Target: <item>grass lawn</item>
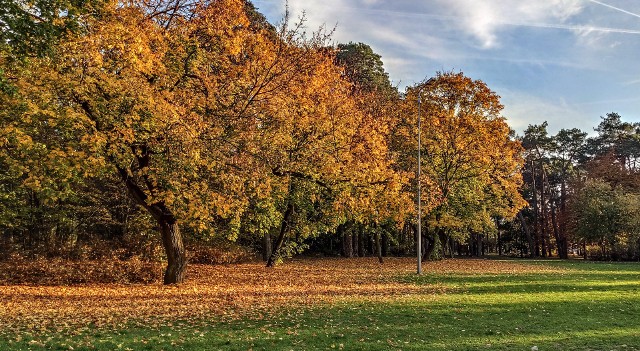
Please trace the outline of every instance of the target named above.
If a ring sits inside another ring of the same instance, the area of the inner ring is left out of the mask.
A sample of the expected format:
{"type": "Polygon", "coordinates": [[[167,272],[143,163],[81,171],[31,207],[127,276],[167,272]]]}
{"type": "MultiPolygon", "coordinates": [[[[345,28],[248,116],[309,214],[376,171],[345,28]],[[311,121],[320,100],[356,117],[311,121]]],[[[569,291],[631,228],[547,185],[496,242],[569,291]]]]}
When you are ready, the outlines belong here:
{"type": "Polygon", "coordinates": [[[293,261],[271,271],[257,264],[221,267],[194,267],[190,282],[178,288],[155,286],[100,286],[44,287],[0,286],[0,350],[388,350],[531,350],[532,345],[541,350],[640,350],[640,265],[632,263],[595,263],[576,261],[448,260],[426,264],[424,276],[415,276],[411,259],[390,259],[381,267],[372,259],[293,261]]]}

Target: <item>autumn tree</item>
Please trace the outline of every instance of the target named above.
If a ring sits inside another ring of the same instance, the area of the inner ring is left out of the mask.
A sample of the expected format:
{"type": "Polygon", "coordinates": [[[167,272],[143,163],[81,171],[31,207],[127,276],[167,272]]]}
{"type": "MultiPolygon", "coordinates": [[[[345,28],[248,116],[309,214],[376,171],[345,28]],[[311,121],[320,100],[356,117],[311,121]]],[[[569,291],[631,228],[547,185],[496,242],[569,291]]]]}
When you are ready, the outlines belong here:
{"type": "MultiPolygon", "coordinates": [[[[511,218],[524,203],[518,192],[521,181],[519,170],[521,166],[521,145],[512,139],[509,127],[500,113],[502,109],[498,96],[481,81],[475,81],[459,73],[440,73],[435,77],[407,90],[405,110],[407,121],[413,121],[418,114],[417,107],[421,107],[420,115],[425,117],[422,126],[422,139],[423,193],[432,195],[432,210],[428,210],[430,231],[427,237],[430,244],[424,256],[428,258],[438,239],[443,245],[447,240],[447,229],[453,226],[459,227],[461,222],[467,222],[468,227],[481,216],[502,215],[511,218]],[[482,204],[482,211],[456,211],[455,201],[461,201],[465,206],[473,203],[482,204]],[[418,95],[423,100],[418,103],[418,95]]],[[[416,134],[415,129],[405,132],[407,136],[416,134]]],[[[414,146],[406,150],[415,150],[414,146]]]]}
{"type": "MultiPolygon", "coordinates": [[[[180,2],[106,3],[99,16],[75,16],[82,31],[65,33],[64,40],[54,45],[56,54],[34,59],[30,69],[11,71],[15,87],[4,83],[2,99],[11,107],[3,110],[2,159],[3,166],[3,195],[0,204],[8,209],[16,199],[32,199],[37,208],[58,206],[80,190],[84,194],[97,196],[116,176],[135,202],[153,218],[160,231],[168,261],[164,283],[177,283],[183,280],[187,260],[182,238],[184,232],[235,239],[243,232],[276,238],[272,264],[289,234],[298,239],[332,231],[350,215],[376,222],[396,200],[402,179],[393,171],[386,147],[387,122],[374,113],[362,112],[362,100],[335,64],[334,51],[326,47],[326,36],[318,32],[306,40],[299,25],[272,27],[247,1],[223,0],[208,3],[180,2]]],[[[3,224],[25,215],[3,210],[3,224]]]]}
{"type": "Polygon", "coordinates": [[[598,134],[595,138],[590,138],[588,145],[588,152],[593,157],[600,156],[612,152],[624,167],[626,169],[631,172],[638,172],[638,159],[640,156],[640,123],[636,123],[624,122],[618,113],[613,112],[601,117],[601,121],[595,130],[598,134]]]}
{"type": "MultiPolygon", "coordinates": [[[[241,132],[256,126],[247,106],[260,103],[256,92],[243,90],[252,70],[256,62],[264,64],[254,57],[278,50],[290,44],[274,45],[271,35],[252,25],[246,14],[245,2],[240,1],[219,1],[192,7],[189,17],[165,11],[156,12],[142,4],[127,5],[111,4],[100,18],[85,18],[84,32],[61,43],[60,55],[39,61],[31,72],[24,72],[19,90],[30,104],[12,123],[12,140],[30,145],[36,119],[57,132],[56,148],[44,141],[43,155],[26,156],[22,171],[32,188],[41,188],[49,183],[62,188],[73,175],[85,177],[110,172],[117,173],[134,200],[154,218],[161,232],[168,262],[164,283],[178,283],[184,279],[186,260],[180,225],[196,231],[211,231],[216,223],[232,232],[237,229],[246,200],[243,190],[245,173],[237,168],[250,154],[241,148],[253,135],[241,132]],[[45,174],[46,169],[54,169],[58,174],[45,174]]],[[[295,67],[282,68],[276,59],[271,68],[280,67],[279,72],[289,71],[295,67]]],[[[274,91],[284,87],[273,84],[268,91],[274,91]]]]}
{"type": "MultiPolygon", "coordinates": [[[[335,61],[343,70],[343,75],[352,85],[352,94],[358,110],[362,112],[364,118],[356,129],[359,135],[357,139],[365,144],[353,150],[359,153],[358,158],[364,160],[377,160],[376,170],[381,174],[378,180],[369,180],[369,186],[362,186],[358,189],[367,189],[370,195],[376,201],[361,208],[376,209],[363,216],[361,211],[354,209],[347,217],[346,225],[340,228],[343,239],[343,254],[349,257],[363,245],[365,230],[373,234],[376,246],[375,250],[381,260],[389,245],[390,238],[404,223],[408,212],[412,212],[411,198],[413,190],[408,187],[408,181],[411,172],[407,172],[398,167],[399,161],[392,150],[392,140],[394,131],[400,120],[398,111],[401,101],[397,90],[391,83],[380,56],[367,43],[338,44],[335,61]],[[383,204],[384,211],[376,210],[383,204]]],[[[352,194],[353,198],[359,196],[352,194]]]]}
{"type": "Polygon", "coordinates": [[[386,120],[380,115],[363,108],[361,97],[353,92],[351,84],[342,76],[340,67],[335,67],[333,53],[319,47],[306,50],[308,71],[299,68],[295,79],[290,83],[300,85],[281,100],[287,108],[269,112],[268,118],[280,118],[282,122],[265,129],[264,147],[261,152],[272,175],[277,177],[274,183],[286,185],[282,220],[277,229],[273,256],[267,263],[273,265],[287,231],[300,239],[332,232],[349,220],[372,223],[388,215],[388,210],[393,209],[398,202],[401,178],[392,168],[392,162],[389,158],[387,143],[388,126],[386,120]]]}
{"type": "MultiPolygon", "coordinates": [[[[577,129],[562,129],[555,135],[548,135],[546,122],[540,125],[531,125],[526,129],[522,138],[526,160],[523,172],[525,183],[523,193],[531,206],[518,214],[519,226],[529,241],[528,248],[532,256],[545,256],[553,254],[554,243],[559,258],[569,258],[569,247],[581,244],[584,252],[586,242],[594,242],[587,238],[584,225],[578,231],[577,213],[586,213],[586,203],[597,204],[599,200],[587,198],[609,196],[616,199],[615,193],[627,192],[632,198],[637,188],[637,173],[635,166],[637,139],[638,132],[635,124],[622,121],[618,114],[612,113],[606,115],[595,130],[599,134],[588,139],[587,134],[577,129]],[[600,180],[608,183],[611,188],[605,191],[603,187],[597,184],[600,180]]],[[[613,210],[609,209],[619,215],[620,206],[613,210]]],[[[591,210],[597,211],[593,205],[591,210]]]]}
{"type": "MultiPolygon", "coordinates": [[[[63,184],[59,186],[54,182],[48,182],[38,189],[33,187],[33,179],[25,175],[29,164],[33,165],[31,159],[47,155],[52,159],[56,158],[44,145],[48,142],[55,142],[61,135],[55,127],[41,123],[37,118],[28,120],[32,125],[22,132],[13,124],[32,104],[20,91],[19,84],[23,75],[30,74],[33,61],[54,57],[60,41],[82,32],[81,24],[82,18],[94,16],[101,11],[103,1],[38,1],[28,2],[8,0],[0,2],[0,86],[0,99],[2,106],[0,113],[0,212],[0,227],[9,241],[17,240],[23,248],[39,250],[42,243],[53,245],[58,234],[73,232],[82,225],[73,222],[77,221],[76,211],[72,209],[82,196],[63,184]],[[57,197],[51,193],[59,193],[57,197]]],[[[47,172],[56,172],[56,167],[41,167],[47,172]]],[[[63,161],[60,168],[59,173],[65,173],[63,161]]]]}
{"type": "Polygon", "coordinates": [[[573,180],[573,198],[569,198],[569,231],[574,234],[582,246],[585,257],[589,254],[589,245],[600,249],[594,253],[591,249],[591,255],[602,258],[635,259],[640,255],[640,243],[636,229],[638,221],[637,201],[640,188],[640,175],[637,168],[639,132],[637,123],[624,122],[619,114],[609,112],[595,129],[597,135],[586,140],[581,168],[581,177],[573,180]]]}

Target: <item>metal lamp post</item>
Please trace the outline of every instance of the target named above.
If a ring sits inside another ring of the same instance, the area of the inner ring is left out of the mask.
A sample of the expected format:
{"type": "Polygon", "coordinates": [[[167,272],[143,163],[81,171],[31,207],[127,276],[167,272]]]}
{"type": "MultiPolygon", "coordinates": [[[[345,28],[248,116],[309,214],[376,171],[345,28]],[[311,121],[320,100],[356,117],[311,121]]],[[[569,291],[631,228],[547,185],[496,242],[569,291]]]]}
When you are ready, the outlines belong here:
{"type": "Polygon", "coordinates": [[[417,185],[417,228],[417,274],[420,275],[422,274],[422,263],[421,265],[422,258],[421,235],[421,183],[420,179],[421,173],[421,90],[423,89],[418,89],[418,123],[417,121],[418,128],[418,152],[417,185]]]}

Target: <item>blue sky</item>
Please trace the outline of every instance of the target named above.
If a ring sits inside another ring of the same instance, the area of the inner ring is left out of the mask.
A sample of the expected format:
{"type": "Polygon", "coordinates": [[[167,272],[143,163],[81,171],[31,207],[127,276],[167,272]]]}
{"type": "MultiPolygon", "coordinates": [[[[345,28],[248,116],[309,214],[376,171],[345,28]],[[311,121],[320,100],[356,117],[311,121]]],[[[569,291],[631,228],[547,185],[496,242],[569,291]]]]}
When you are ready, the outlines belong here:
{"type": "MultiPolygon", "coordinates": [[[[510,125],[520,133],[529,124],[539,124],[546,120],[552,133],[562,128],[578,128],[591,133],[603,114],[617,111],[625,121],[640,122],[640,1],[633,0],[337,0],[288,0],[293,19],[305,12],[307,31],[314,31],[324,24],[331,28],[336,27],[333,38],[336,43],[361,42],[369,44],[382,58],[393,82],[403,89],[433,75],[438,71],[462,71],[469,77],[482,80],[501,96],[505,109],[503,113],[510,125]]],[[[284,13],[285,0],[253,0],[257,8],[273,23],[279,22],[284,13]]]]}

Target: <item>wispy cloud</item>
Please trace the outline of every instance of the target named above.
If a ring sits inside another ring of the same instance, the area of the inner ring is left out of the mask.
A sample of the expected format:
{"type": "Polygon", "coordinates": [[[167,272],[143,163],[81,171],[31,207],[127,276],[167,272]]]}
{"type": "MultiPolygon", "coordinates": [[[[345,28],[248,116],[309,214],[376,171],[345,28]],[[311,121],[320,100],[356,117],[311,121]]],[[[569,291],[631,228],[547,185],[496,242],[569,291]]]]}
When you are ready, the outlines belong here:
{"type": "MultiPolygon", "coordinates": [[[[329,27],[338,26],[333,38],[337,42],[365,42],[381,55],[392,80],[403,86],[417,82],[439,70],[462,70],[471,77],[484,80],[502,96],[511,126],[520,131],[532,123],[550,122],[550,133],[562,128],[577,127],[589,132],[598,122],[598,115],[614,110],[639,120],[640,102],[635,97],[640,95],[640,67],[634,63],[640,44],[640,5],[639,1],[607,0],[422,0],[288,0],[291,15],[294,20],[305,10],[307,17],[306,27],[311,31],[325,24],[329,27]]],[[[252,0],[261,9],[269,9],[272,18],[279,18],[284,12],[284,0],[252,0]]]]}
{"type": "Polygon", "coordinates": [[[640,79],[637,79],[629,81],[623,83],[624,86],[628,86],[633,85],[640,84],[640,79]]]}
{"type": "Polygon", "coordinates": [[[594,0],[590,0],[590,2],[598,4],[617,11],[633,16],[640,18],[640,14],[634,13],[623,9],[618,7],[613,6],[609,4],[604,3],[599,1],[594,0]]]}
{"type": "MultiPolygon", "coordinates": [[[[289,6],[292,14],[296,17],[300,16],[303,12],[307,13],[307,26],[313,29],[325,24],[331,27],[338,23],[338,40],[346,34],[364,28],[368,30],[376,28],[376,34],[385,34],[384,31],[393,32],[390,26],[381,26],[373,20],[377,16],[381,18],[413,18],[420,20],[428,19],[449,22],[448,27],[455,27],[477,40],[480,48],[491,49],[501,46],[499,32],[507,27],[522,27],[565,30],[571,31],[580,36],[597,33],[640,34],[640,30],[604,26],[569,24],[565,21],[583,11],[582,0],[552,0],[529,2],[518,0],[434,0],[440,5],[431,9],[417,7],[416,11],[395,10],[391,7],[370,7],[382,3],[377,0],[364,0],[360,3],[348,0],[333,0],[330,6],[320,1],[290,1],[289,6]]],[[[404,42],[413,42],[412,32],[396,32],[395,37],[405,36],[404,42]]],[[[637,14],[593,0],[589,1],[633,15],[637,14]]]]}
{"type": "Polygon", "coordinates": [[[473,37],[480,41],[481,47],[486,48],[493,48],[500,45],[498,33],[505,25],[553,28],[556,26],[548,23],[559,23],[558,28],[565,29],[561,25],[569,18],[579,13],[583,9],[579,0],[557,0],[535,1],[507,0],[496,1],[480,0],[439,0],[441,7],[445,10],[456,16],[468,19],[464,21],[458,21],[456,25],[473,37]]]}
{"type": "Polygon", "coordinates": [[[589,132],[593,126],[597,124],[597,115],[593,116],[585,115],[581,110],[569,104],[562,98],[552,100],[521,91],[505,90],[507,91],[499,91],[503,97],[502,102],[506,105],[504,113],[510,126],[518,131],[522,131],[529,125],[536,124],[540,124],[546,121],[550,123],[549,132],[554,134],[559,130],[565,128],[578,128],[589,132]]]}
{"type": "Polygon", "coordinates": [[[505,25],[521,26],[528,27],[542,28],[557,29],[564,29],[573,31],[579,33],[590,33],[595,32],[608,33],[631,34],[640,34],[640,30],[616,28],[594,26],[574,25],[555,24],[545,23],[516,23],[504,22],[505,25]]]}

